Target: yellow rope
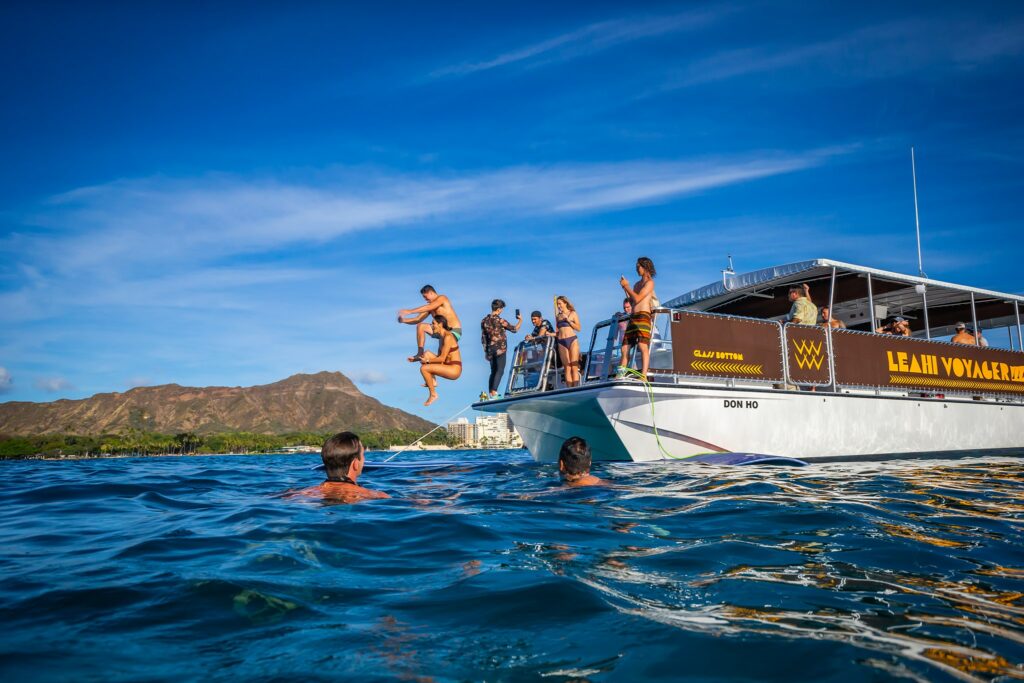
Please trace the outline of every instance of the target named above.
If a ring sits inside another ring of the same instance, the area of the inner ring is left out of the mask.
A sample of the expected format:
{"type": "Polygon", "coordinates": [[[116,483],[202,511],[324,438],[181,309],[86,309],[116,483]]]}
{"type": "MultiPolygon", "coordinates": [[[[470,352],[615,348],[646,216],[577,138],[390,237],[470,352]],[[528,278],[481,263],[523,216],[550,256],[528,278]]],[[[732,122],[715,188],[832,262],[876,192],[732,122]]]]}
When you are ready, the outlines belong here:
{"type": "Polygon", "coordinates": [[[677,456],[669,453],[662,443],[656,424],[655,415],[655,405],[653,391],[651,384],[644,375],[635,369],[624,366],[619,366],[618,370],[624,375],[632,376],[640,380],[643,384],[648,395],[651,409],[652,423],[652,427],[659,450],[666,457],[670,459],[687,459],[700,454],[695,454],[687,456],[677,456]]]}

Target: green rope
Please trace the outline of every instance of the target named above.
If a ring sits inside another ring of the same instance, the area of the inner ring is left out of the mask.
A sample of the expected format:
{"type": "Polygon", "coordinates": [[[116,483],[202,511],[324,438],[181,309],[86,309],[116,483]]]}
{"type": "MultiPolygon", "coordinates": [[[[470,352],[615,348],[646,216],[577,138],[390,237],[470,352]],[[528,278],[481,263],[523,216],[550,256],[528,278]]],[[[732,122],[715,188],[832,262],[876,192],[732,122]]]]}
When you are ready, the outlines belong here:
{"type": "Polygon", "coordinates": [[[624,366],[619,366],[617,373],[621,373],[621,375],[634,377],[642,382],[648,396],[651,409],[652,422],[652,426],[656,442],[662,455],[670,459],[681,460],[690,458],[701,454],[695,454],[687,456],[677,456],[669,453],[662,443],[656,424],[655,415],[655,404],[653,390],[651,384],[644,375],[635,369],[624,366]]]}

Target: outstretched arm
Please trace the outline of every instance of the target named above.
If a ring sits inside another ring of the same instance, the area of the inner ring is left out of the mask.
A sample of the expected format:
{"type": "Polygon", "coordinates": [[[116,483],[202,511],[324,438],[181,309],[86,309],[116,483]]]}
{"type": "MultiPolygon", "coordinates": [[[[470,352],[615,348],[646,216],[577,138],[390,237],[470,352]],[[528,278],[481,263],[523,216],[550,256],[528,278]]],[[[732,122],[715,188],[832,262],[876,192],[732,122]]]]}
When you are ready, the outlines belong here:
{"type": "MultiPolygon", "coordinates": [[[[408,315],[415,314],[419,315],[417,322],[421,321],[434,311],[441,307],[446,300],[445,296],[439,296],[432,301],[412,309],[403,309],[399,310],[398,314],[400,318],[408,315]]],[[[412,321],[402,321],[412,325],[412,321]]]]}
{"type": "Polygon", "coordinates": [[[419,313],[413,317],[407,319],[403,316],[409,314],[400,312],[399,315],[399,322],[412,325],[418,324],[431,314],[428,312],[423,312],[419,313]]]}

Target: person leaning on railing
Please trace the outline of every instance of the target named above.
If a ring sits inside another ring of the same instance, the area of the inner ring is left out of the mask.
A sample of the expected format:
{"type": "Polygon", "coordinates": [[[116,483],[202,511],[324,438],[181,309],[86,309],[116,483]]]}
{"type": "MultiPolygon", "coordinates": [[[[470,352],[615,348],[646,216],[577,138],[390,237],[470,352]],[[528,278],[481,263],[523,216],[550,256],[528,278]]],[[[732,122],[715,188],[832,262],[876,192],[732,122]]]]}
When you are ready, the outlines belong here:
{"type": "Polygon", "coordinates": [[[554,334],[553,326],[550,322],[543,318],[540,310],[536,310],[531,313],[531,321],[534,326],[533,331],[529,334],[525,336],[525,341],[533,341],[542,339],[547,336],[550,336],[554,334]]]}
{"type": "Polygon", "coordinates": [[[970,345],[977,345],[977,340],[974,335],[970,334],[966,331],[966,324],[963,322],[958,322],[955,327],[955,333],[950,340],[952,343],[970,345]]]}
{"type": "Polygon", "coordinates": [[[846,325],[843,321],[833,317],[831,314],[831,310],[826,305],[820,308],[820,316],[822,321],[820,324],[824,327],[830,327],[834,329],[845,329],[846,325]]]}
{"type": "Polygon", "coordinates": [[[911,332],[909,323],[903,316],[896,316],[890,323],[876,329],[875,332],[879,334],[888,334],[898,336],[911,337],[911,332]]]}

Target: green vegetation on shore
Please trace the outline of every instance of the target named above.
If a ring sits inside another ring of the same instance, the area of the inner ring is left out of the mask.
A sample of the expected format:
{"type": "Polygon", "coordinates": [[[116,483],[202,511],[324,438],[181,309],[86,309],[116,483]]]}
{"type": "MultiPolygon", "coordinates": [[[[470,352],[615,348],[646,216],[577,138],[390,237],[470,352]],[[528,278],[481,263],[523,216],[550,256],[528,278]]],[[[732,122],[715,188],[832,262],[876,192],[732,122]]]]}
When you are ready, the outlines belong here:
{"type": "MultiPolygon", "coordinates": [[[[279,451],[288,447],[307,446],[319,448],[332,433],[298,432],[275,435],[240,432],[200,435],[190,432],[173,435],[134,430],[119,434],[80,436],[74,435],[0,436],[0,459],[35,457],[97,457],[113,455],[204,454],[235,453],[263,453],[279,451]]],[[[359,432],[363,442],[370,450],[411,443],[421,435],[407,430],[391,430],[359,432]]],[[[443,430],[439,430],[421,442],[427,444],[448,444],[448,434],[443,430]]]]}

